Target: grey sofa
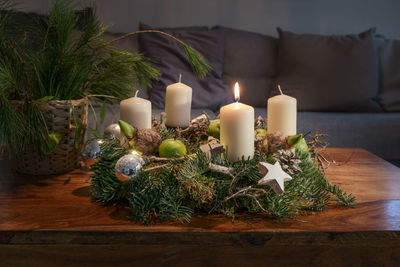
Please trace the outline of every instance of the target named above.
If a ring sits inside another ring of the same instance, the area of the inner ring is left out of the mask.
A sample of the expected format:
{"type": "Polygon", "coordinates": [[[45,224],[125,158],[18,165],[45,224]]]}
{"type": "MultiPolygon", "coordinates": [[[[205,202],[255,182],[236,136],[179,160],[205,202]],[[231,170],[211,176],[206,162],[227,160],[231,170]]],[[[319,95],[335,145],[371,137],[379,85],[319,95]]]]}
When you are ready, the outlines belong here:
{"type": "MultiPolygon", "coordinates": [[[[298,132],[306,133],[307,131],[326,133],[330,136],[329,142],[331,147],[361,147],[383,158],[390,160],[400,160],[400,112],[360,113],[332,112],[298,112],[298,132]]],[[[266,103],[270,93],[262,89],[273,84],[277,74],[269,66],[276,63],[276,56],[270,53],[276,49],[276,38],[259,34],[237,30],[227,29],[225,37],[225,53],[223,78],[230,87],[234,81],[239,81],[246,89],[247,93],[243,97],[241,101],[255,107],[256,116],[267,117],[266,103]]],[[[117,122],[119,118],[119,106],[117,104],[108,107],[105,123],[98,126],[101,133],[108,124],[117,122]]],[[[138,52],[138,43],[136,38],[123,40],[116,45],[121,48],[133,52],[138,52]]],[[[192,110],[192,117],[196,116],[204,111],[200,109],[192,110]]],[[[106,38],[113,38],[121,34],[107,33],[106,38]]],[[[218,115],[210,110],[203,110],[212,117],[218,115]]],[[[142,90],[139,95],[146,98],[148,97],[146,90],[142,90]]],[[[158,117],[161,110],[153,110],[153,116],[158,117]]],[[[89,119],[89,127],[94,127],[94,119],[89,119]]]]}

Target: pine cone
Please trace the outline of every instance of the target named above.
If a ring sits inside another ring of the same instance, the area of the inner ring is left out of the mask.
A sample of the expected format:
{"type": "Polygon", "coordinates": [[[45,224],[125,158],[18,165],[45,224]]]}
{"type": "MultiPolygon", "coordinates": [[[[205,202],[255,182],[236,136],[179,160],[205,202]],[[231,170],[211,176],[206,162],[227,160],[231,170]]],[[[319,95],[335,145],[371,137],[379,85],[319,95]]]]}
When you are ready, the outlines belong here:
{"type": "Polygon", "coordinates": [[[282,169],[289,174],[292,175],[297,171],[300,171],[301,169],[298,165],[302,162],[296,155],[294,149],[287,149],[285,150],[281,149],[280,151],[279,149],[275,155],[275,157],[281,164],[282,169]]]}
{"type": "Polygon", "coordinates": [[[283,135],[279,132],[275,132],[275,133],[268,133],[262,141],[262,150],[266,153],[270,153],[272,154],[282,149],[285,150],[289,148],[289,146],[287,142],[287,137],[283,135]]]}
{"type": "Polygon", "coordinates": [[[264,117],[258,116],[255,121],[255,126],[256,130],[258,128],[266,128],[266,119],[262,118],[264,117]]]}
{"type": "Polygon", "coordinates": [[[148,155],[150,154],[154,154],[157,152],[158,148],[161,143],[161,138],[160,134],[156,131],[152,129],[141,129],[135,131],[134,144],[134,148],[143,153],[148,155]]]}

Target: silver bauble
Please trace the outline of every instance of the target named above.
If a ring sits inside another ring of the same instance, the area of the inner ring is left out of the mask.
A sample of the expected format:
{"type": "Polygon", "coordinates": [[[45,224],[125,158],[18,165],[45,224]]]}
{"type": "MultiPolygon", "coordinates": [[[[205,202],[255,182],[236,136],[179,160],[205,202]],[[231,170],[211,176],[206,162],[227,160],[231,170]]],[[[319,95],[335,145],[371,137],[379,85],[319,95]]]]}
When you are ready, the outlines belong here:
{"type": "Polygon", "coordinates": [[[121,181],[125,181],[130,179],[136,176],[141,169],[145,162],[141,156],[136,153],[130,153],[120,158],[117,162],[115,168],[116,174],[117,176],[121,181]]]}
{"type": "Polygon", "coordinates": [[[92,139],[87,141],[83,149],[83,150],[82,154],[85,165],[89,168],[91,168],[98,160],[101,155],[101,149],[100,145],[104,142],[102,139],[92,139]]]}
{"type": "Polygon", "coordinates": [[[107,126],[104,132],[104,138],[120,138],[121,134],[121,132],[119,124],[113,123],[115,124],[109,124],[111,125],[107,126]]]}

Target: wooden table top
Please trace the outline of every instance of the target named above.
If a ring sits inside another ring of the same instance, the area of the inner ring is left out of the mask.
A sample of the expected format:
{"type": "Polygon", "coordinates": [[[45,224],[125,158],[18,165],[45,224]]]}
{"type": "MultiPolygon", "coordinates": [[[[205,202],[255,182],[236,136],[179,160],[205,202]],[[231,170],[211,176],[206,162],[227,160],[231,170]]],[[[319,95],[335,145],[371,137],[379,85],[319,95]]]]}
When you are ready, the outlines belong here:
{"type": "MultiPolygon", "coordinates": [[[[8,159],[0,161],[0,243],[49,242],[89,242],[113,242],[118,239],[128,242],[143,242],[150,234],[157,238],[158,242],[168,242],[161,238],[167,233],[175,233],[174,239],[179,237],[180,242],[192,242],[205,233],[232,233],[253,235],[252,243],[256,234],[262,234],[264,237],[279,234],[281,242],[289,235],[308,236],[313,233],[325,234],[346,233],[350,235],[362,233],[364,237],[369,234],[378,235],[384,232],[386,237],[391,234],[396,240],[400,240],[400,169],[378,157],[362,149],[350,148],[329,148],[324,152],[327,157],[336,161],[326,172],[328,178],[348,192],[352,192],[357,199],[357,203],[353,208],[339,207],[330,207],[322,212],[281,221],[271,219],[266,215],[239,215],[234,221],[221,215],[195,215],[190,224],[182,224],[174,222],[167,222],[149,226],[136,224],[126,218],[129,213],[122,204],[104,207],[91,201],[89,173],[82,170],[76,170],[67,174],[44,178],[18,175],[8,159]],[[146,233],[142,240],[139,233],[146,233]],[[96,233],[96,241],[92,237],[96,233]]],[[[217,235],[208,235],[209,238],[224,242],[228,242],[217,235]]]]}

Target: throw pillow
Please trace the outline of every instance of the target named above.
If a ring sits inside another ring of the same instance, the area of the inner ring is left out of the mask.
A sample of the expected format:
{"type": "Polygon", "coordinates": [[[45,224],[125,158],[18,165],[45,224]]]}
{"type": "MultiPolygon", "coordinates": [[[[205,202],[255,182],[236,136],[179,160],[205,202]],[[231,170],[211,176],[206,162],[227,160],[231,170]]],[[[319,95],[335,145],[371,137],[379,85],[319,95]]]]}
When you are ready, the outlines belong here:
{"type": "Polygon", "coordinates": [[[381,95],[381,102],[385,111],[400,111],[400,64],[399,60],[400,56],[400,40],[385,40],[381,46],[381,53],[382,79],[383,91],[381,95]]]}
{"type": "Polygon", "coordinates": [[[279,37],[278,48],[278,82],[285,93],[298,99],[298,109],[308,111],[336,111],[359,112],[378,112],[382,110],[379,105],[374,99],[378,93],[378,62],[376,50],[374,44],[374,28],[359,34],[326,36],[311,34],[297,34],[282,30],[278,28],[279,37]]]}
{"type": "MultiPolygon", "coordinates": [[[[139,43],[141,51],[147,56],[155,60],[154,65],[163,73],[160,81],[153,83],[150,93],[150,98],[155,108],[164,108],[166,87],[170,84],[178,82],[179,74],[182,74],[182,82],[193,88],[192,108],[199,108],[210,109],[214,111],[219,109],[223,105],[233,101],[232,93],[222,79],[224,51],[224,36],[222,30],[217,28],[209,30],[207,27],[186,27],[188,28],[163,29],[159,29],[176,37],[191,46],[201,54],[212,67],[214,69],[203,79],[199,79],[193,74],[185,53],[181,45],[171,38],[160,34],[141,34],[139,37],[139,43]]],[[[140,30],[148,30],[152,29],[150,26],[140,23],[140,30]]]]}
{"type": "Polygon", "coordinates": [[[223,79],[228,83],[229,88],[233,88],[234,83],[238,81],[240,85],[240,101],[255,107],[261,107],[265,108],[268,97],[275,81],[276,74],[277,44],[277,38],[257,33],[227,28],[223,27],[225,34],[225,49],[224,68],[223,79]]]}

